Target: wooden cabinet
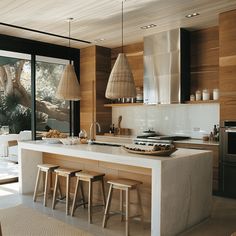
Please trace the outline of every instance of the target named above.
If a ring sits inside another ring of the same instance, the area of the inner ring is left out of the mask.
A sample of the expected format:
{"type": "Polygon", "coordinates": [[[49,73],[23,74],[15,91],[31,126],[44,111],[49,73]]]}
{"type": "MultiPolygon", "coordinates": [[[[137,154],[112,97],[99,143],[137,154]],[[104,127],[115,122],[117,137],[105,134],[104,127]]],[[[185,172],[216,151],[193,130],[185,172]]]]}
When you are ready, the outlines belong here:
{"type": "Polygon", "coordinates": [[[80,127],[88,132],[91,124],[93,121],[97,121],[101,126],[101,132],[107,132],[111,123],[111,110],[104,108],[104,103],[107,103],[108,101],[105,97],[105,91],[109,76],[111,68],[111,49],[98,46],[91,46],[80,50],[80,80],[81,90],[80,113],[80,127]]]}
{"type": "Polygon", "coordinates": [[[219,33],[220,55],[219,59],[220,67],[219,85],[220,93],[220,121],[229,120],[236,120],[236,85],[235,81],[236,75],[236,29],[235,24],[236,14],[236,10],[232,10],[232,11],[221,13],[219,19],[219,33]]]}
{"type": "Polygon", "coordinates": [[[217,145],[199,144],[195,144],[181,143],[177,143],[175,144],[177,148],[187,148],[194,149],[209,150],[213,152],[213,191],[218,191],[219,189],[219,146],[217,145]]]}

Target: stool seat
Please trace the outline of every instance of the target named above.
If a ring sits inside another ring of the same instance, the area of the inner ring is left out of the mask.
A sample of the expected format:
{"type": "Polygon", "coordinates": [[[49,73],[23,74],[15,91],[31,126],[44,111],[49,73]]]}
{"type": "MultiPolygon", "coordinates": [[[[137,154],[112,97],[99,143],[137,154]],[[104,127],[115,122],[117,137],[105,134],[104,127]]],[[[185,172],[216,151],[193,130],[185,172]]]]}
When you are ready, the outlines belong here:
{"type": "Polygon", "coordinates": [[[120,179],[109,180],[107,183],[114,185],[118,188],[121,187],[131,188],[132,189],[137,187],[137,185],[143,184],[141,183],[143,182],[134,180],[122,178],[120,179]]]}
{"type": "Polygon", "coordinates": [[[44,206],[48,205],[47,204],[47,200],[48,190],[50,188],[51,176],[52,172],[54,172],[58,167],[59,169],[59,165],[51,164],[38,164],[37,167],[38,167],[38,171],[36,181],[34,192],[33,199],[33,201],[36,201],[38,193],[38,188],[40,180],[41,174],[41,172],[45,172],[46,177],[45,175],[44,188],[44,206]]]}
{"type": "Polygon", "coordinates": [[[71,177],[75,177],[75,174],[81,170],[69,168],[64,168],[63,167],[55,169],[56,176],[55,181],[54,192],[53,194],[52,209],[55,209],[56,202],[57,198],[56,199],[57,191],[58,187],[60,187],[59,178],[61,176],[66,178],[66,193],[65,197],[66,201],[66,214],[69,215],[69,211],[70,193],[70,181],[71,177]]]}
{"type": "Polygon", "coordinates": [[[75,175],[75,173],[80,171],[82,170],[67,168],[59,168],[55,170],[56,173],[61,176],[75,175]]]}
{"type": "Polygon", "coordinates": [[[60,167],[58,166],[60,165],[48,164],[39,164],[36,166],[42,170],[40,171],[54,170],[60,167]]]}
{"type": "Polygon", "coordinates": [[[101,173],[93,171],[80,171],[82,172],[78,172],[75,174],[76,176],[84,179],[85,182],[87,178],[88,182],[89,180],[90,179],[95,179],[100,178],[106,175],[104,174],[106,173],[101,173]]]}
{"type": "Polygon", "coordinates": [[[102,189],[103,201],[105,207],[106,201],[105,194],[104,181],[103,177],[105,176],[105,173],[101,173],[92,171],[86,171],[82,170],[84,171],[78,172],[75,175],[77,179],[76,184],[73,202],[72,206],[71,215],[72,217],[74,214],[74,212],[77,207],[78,206],[88,204],[88,222],[91,223],[92,221],[92,206],[93,186],[93,182],[100,181],[102,189]],[[88,183],[88,202],[85,202],[84,196],[82,183],[81,181],[89,182],[88,183]],[[76,205],[76,201],[78,194],[79,187],[81,188],[82,200],[83,202],[78,205],[76,205]]]}
{"type": "Polygon", "coordinates": [[[142,222],[143,222],[143,212],[142,207],[141,198],[139,190],[139,186],[143,183],[140,181],[129,179],[121,178],[119,179],[109,180],[108,182],[110,185],[109,191],[107,199],[106,206],[103,219],[103,228],[105,228],[107,224],[108,219],[110,216],[110,210],[111,202],[113,191],[113,189],[116,189],[120,191],[120,208],[121,220],[123,220],[123,214],[124,216],[123,209],[123,192],[124,190],[126,199],[125,204],[125,221],[126,225],[125,236],[129,236],[129,226],[130,212],[129,214],[130,208],[130,191],[132,190],[136,190],[137,194],[138,204],[140,215],[133,216],[131,217],[135,217],[139,216],[140,217],[142,222]]]}

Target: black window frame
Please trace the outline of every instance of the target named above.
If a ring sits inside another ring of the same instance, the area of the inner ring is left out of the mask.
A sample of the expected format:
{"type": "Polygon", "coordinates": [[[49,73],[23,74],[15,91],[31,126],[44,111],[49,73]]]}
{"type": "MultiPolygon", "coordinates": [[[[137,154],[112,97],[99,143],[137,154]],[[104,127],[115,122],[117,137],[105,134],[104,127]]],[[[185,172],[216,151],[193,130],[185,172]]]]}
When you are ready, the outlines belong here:
{"type": "MultiPolygon", "coordinates": [[[[78,80],[80,80],[80,51],[79,49],[57,45],[23,38],[16,37],[0,34],[0,50],[3,50],[13,52],[23,53],[31,55],[31,98],[32,96],[31,107],[32,111],[31,120],[32,140],[36,140],[36,119],[35,112],[36,108],[35,93],[35,83],[36,75],[35,71],[36,65],[36,56],[43,56],[68,60],[73,62],[78,80]]],[[[70,101],[70,135],[74,134],[76,136],[78,135],[80,128],[80,101],[70,101]],[[74,109],[73,118],[74,122],[73,131],[72,128],[71,122],[72,120],[72,116],[71,112],[72,102],[74,103],[74,109]]]]}

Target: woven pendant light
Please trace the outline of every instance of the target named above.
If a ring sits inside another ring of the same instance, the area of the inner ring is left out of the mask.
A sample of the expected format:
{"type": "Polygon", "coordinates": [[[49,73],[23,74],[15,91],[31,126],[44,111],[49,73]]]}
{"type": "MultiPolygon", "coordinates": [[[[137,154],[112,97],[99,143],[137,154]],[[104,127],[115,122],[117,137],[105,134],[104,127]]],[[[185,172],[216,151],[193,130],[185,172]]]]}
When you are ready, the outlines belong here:
{"type": "Polygon", "coordinates": [[[110,74],[106,90],[105,97],[109,99],[129,98],[133,98],[136,97],[136,90],[132,72],[129,65],[126,55],[123,52],[123,0],[122,3],[122,53],[119,53],[119,54],[110,74]]]}
{"type": "Polygon", "coordinates": [[[69,64],[65,66],[65,68],[61,79],[58,86],[56,94],[57,98],[61,99],[74,101],[79,100],[80,100],[80,87],[73,65],[69,64]]]}
{"type": "MultiPolygon", "coordinates": [[[[71,63],[71,61],[70,60],[70,64],[66,65],[62,76],[57,89],[56,96],[57,98],[66,100],[75,101],[79,100],[81,99],[80,92],[80,86],[75,72],[74,67],[71,63]]],[[[73,18],[69,18],[68,20],[69,24],[69,50],[70,48],[70,23],[73,18]]]]}
{"type": "Polygon", "coordinates": [[[132,73],[126,56],[124,53],[120,53],[114,65],[109,78],[106,90],[106,95],[105,93],[106,98],[111,99],[125,98],[129,98],[136,97],[136,90],[132,73]]]}

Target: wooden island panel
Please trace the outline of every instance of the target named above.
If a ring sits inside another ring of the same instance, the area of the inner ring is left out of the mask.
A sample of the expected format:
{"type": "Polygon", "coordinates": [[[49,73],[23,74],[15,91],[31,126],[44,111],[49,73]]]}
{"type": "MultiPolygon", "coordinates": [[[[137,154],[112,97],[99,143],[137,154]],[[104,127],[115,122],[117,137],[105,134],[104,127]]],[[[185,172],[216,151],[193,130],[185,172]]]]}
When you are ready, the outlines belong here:
{"type": "MultiPolygon", "coordinates": [[[[58,155],[47,153],[43,153],[43,162],[50,164],[57,164],[64,167],[71,168],[77,168],[83,170],[89,170],[94,171],[101,172],[105,173],[105,182],[109,179],[122,178],[128,178],[138,180],[143,182],[140,188],[142,202],[143,206],[145,222],[151,222],[151,170],[147,168],[131,166],[91,160],[78,158],[62,155],[58,155]]],[[[100,202],[102,201],[102,197],[100,185],[95,183],[94,188],[94,201],[100,202]]],[[[113,199],[112,203],[112,207],[119,209],[119,191],[114,191],[113,199]]],[[[131,191],[131,202],[137,202],[137,197],[135,191],[131,191]]],[[[137,210],[137,206],[132,204],[131,205],[131,214],[135,214],[137,210]]],[[[75,185],[75,181],[72,179],[71,189],[71,193],[75,192],[74,191],[75,185]]],[[[66,180],[62,179],[61,183],[63,192],[65,190],[65,181],[66,180]]],[[[83,183],[85,184],[85,195],[87,198],[87,183],[83,183]]],[[[109,185],[105,184],[105,190],[107,195],[108,191],[109,185]]],[[[53,178],[53,184],[54,182],[54,176],[53,178]]]]}

